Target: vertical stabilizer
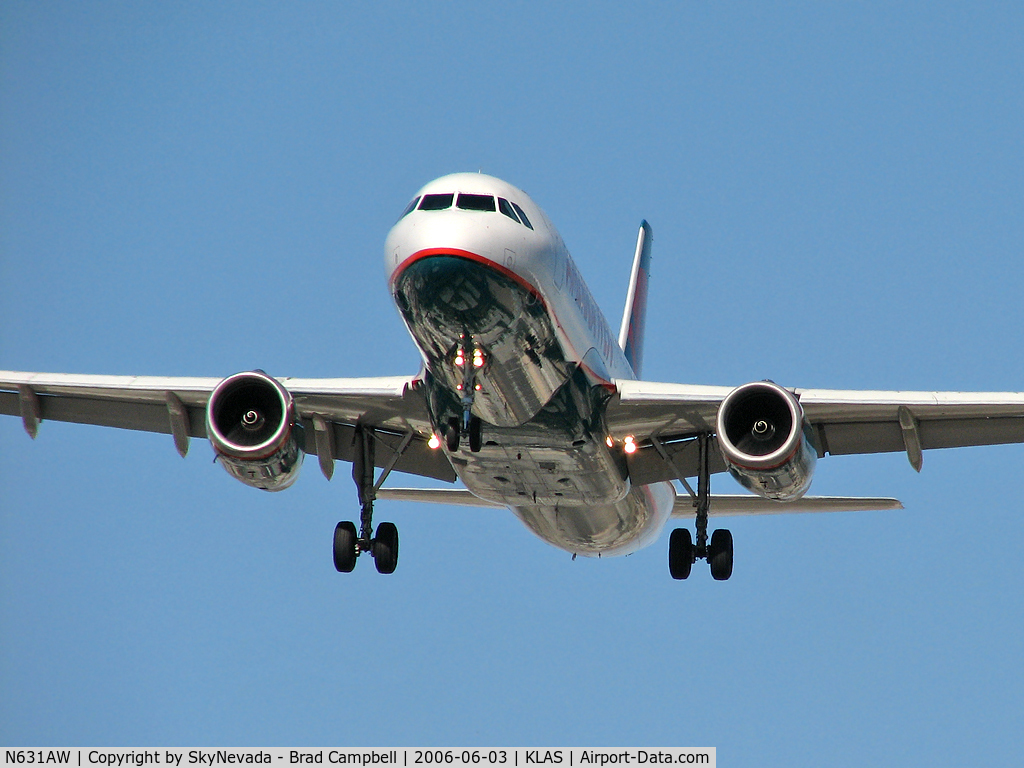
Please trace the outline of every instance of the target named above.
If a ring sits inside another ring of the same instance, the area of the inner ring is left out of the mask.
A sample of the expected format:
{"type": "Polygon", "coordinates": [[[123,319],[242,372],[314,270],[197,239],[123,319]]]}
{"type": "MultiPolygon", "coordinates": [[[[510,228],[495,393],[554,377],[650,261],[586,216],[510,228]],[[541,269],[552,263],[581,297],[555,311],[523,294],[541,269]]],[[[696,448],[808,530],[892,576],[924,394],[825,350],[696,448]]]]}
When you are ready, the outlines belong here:
{"type": "Polygon", "coordinates": [[[625,307],[619,337],[619,344],[636,377],[640,377],[641,371],[644,334],[653,237],[650,225],[644,220],[641,224],[639,231],[625,307]]]}

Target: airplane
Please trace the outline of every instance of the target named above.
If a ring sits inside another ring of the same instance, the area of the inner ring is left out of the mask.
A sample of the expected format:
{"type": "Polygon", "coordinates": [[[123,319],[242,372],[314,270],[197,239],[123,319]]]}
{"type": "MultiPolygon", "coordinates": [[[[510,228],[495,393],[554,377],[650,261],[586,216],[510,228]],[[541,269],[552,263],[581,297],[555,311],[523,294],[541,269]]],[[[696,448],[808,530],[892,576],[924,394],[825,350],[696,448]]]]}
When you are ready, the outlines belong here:
{"type": "Polygon", "coordinates": [[[646,220],[639,228],[624,313],[618,334],[614,335],[553,224],[525,192],[488,174],[457,173],[432,180],[415,195],[386,237],[383,260],[390,293],[423,361],[415,376],[321,379],[275,378],[258,369],[218,378],[79,375],[0,371],[0,413],[19,417],[33,439],[44,419],[170,434],[182,458],[193,438],[208,438],[217,460],[236,480],[264,491],[280,491],[294,484],[306,453],[316,456],[323,475],[330,481],[337,460],[350,462],[360,508],[359,522],[338,522],[332,539],[335,570],[353,572],[360,555],[369,554],[380,573],[394,573],[398,560],[398,529],[388,521],[373,528],[374,501],[383,499],[507,508],[539,538],[575,556],[624,556],[654,543],[672,518],[694,518],[695,536],[684,526],[670,532],[668,554],[670,576],[686,580],[696,560],[706,560],[714,580],[727,580],[733,572],[733,539],[728,529],[708,530],[711,516],[902,508],[896,498],[808,497],[816,461],[828,455],[904,452],[918,472],[926,449],[1024,442],[1024,393],[853,391],[790,388],[765,380],[730,387],[651,382],[641,376],[653,237],[646,220]],[[403,489],[383,486],[393,470],[463,486],[403,489]],[[751,494],[711,495],[710,477],[727,471],[751,494]]]}

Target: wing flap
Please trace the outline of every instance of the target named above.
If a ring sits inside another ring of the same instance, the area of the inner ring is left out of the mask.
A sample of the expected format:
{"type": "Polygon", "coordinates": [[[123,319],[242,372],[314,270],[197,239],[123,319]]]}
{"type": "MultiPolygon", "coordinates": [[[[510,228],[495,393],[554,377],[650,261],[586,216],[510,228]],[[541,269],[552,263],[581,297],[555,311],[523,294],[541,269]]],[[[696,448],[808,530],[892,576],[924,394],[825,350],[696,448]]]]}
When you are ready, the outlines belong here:
{"type": "MultiPolygon", "coordinates": [[[[626,456],[627,467],[631,482],[635,485],[644,485],[686,477],[697,477],[699,470],[699,448],[697,439],[692,438],[682,440],[660,443],[661,451],[657,450],[651,441],[632,454],[626,456]]],[[[726,466],[719,451],[717,441],[709,441],[709,467],[712,474],[726,472],[726,466]]]]}
{"type": "Polygon", "coordinates": [[[619,438],[629,434],[640,436],[655,434],[666,436],[691,436],[701,432],[714,432],[718,405],[734,388],[726,387],[687,385],[615,379],[616,394],[607,406],[606,423],[613,436],[619,438]]]}
{"type": "MultiPolygon", "coordinates": [[[[429,436],[414,431],[414,436],[403,449],[402,444],[408,432],[383,431],[376,428],[374,459],[375,466],[382,468],[388,465],[398,452],[402,451],[392,468],[397,471],[452,482],[458,477],[443,451],[430,448],[427,441],[429,436]]],[[[333,431],[333,459],[351,462],[356,458],[355,425],[327,420],[328,425],[333,431]]],[[[303,451],[312,456],[318,456],[314,424],[311,419],[302,419],[304,438],[303,451]]],[[[367,420],[362,420],[364,425],[377,426],[367,420]]]]}
{"type": "MultiPolygon", "coordinates": [[[[85,424],[167,434],[171,434],[171,425],[166,401],[153,402],[147,399],[140,400],[86,397],[70,395],[45,395],[38,395],[41,420],[85,424]]],[[[189,437],[206,438],[205,413],[203,407],[186,406],[188,413],[189,437]]],[[[18,393],[0,392],[0,413],[15,416],[21,415],[18,393]]]]}
{"type": "MultiPolygon", "coordinates": [[[[1024,418],[1020,417],[919,419],[919,428],[922,449],[930,449],[1011,444],[1024,442],[1024,418]]],[[[842,455],[891,452],[901,452],[905,450],[902,433],[898,421],[889,422],[867,421],[858,422],[820,423],[818,428],[824,432],[822,452],[832,455],[842,455]]]]}

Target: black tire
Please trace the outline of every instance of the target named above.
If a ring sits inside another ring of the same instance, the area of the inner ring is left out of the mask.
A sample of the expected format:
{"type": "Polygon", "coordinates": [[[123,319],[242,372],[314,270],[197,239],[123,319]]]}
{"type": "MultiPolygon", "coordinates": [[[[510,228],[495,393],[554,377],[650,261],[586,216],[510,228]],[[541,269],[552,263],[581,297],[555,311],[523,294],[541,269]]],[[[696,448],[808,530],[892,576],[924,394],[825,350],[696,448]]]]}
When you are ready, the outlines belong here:
{"type": "Polygon", "coordinates": [[[397,566],[399,550],[399,540],[397,528],[393,523],[385,522],[378,526],[372,548],[376,568],[380,574],[390,574],[394,572],[397,566]]]}
{"type": "Polygon", "coordinates": [[[711,538],[708,551],[708,558],[712,576],[716,580],[728,580],[732,574],[733,566],[733,539],[730,531],[722,529],[714,531],[711,538]]]}
{"type": "Polygon", "coordinates": [[[341,521],[335,528],[333,543],[333,554],[335,567],[338,572],[348,573],[353,571],[357,560],[357,537],[355,525],[349,521],[341,521]]]}
{"type": "Polygon", "coordinates": [[[669,568],[672,578],[679,580],[686,579],[690,574],[693,562],[693,547],[691,535],[689,529],[676,529],[671,532],[669,543],[669,568]]]}
{"type": "Polygon", "coordinates": [[[460,423],[458,418],[453,417],[448,420],[448,425],[445,437],[448,450],[453,453],[458,451],[460,440],[460,423]]]}
{"type": "Polygon", "coordinates": [[[469,430],[469,438],[470,450],[475,453],[480,451],[482,446],[482,425],[479,417],[472,417],[470,421],[469,430]]]}

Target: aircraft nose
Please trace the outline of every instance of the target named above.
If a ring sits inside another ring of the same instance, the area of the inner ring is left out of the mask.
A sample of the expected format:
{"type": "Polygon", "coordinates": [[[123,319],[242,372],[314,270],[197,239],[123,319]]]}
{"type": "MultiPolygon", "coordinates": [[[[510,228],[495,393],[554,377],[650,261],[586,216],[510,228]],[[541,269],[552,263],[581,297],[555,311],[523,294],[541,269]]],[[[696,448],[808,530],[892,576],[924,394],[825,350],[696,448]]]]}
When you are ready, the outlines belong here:
{"type": "Polygon", "coordinates": [[[492,270],[469,259],[450,254],[439,253],[422,256],[405,265],[395,276],[394,293],[400,309],[417,317],[430,320],[432,324],[459,332],[468,325],[478,332],[487,330],[486,326],[494,324],[487,319],[494,314],[496,300],[500,299],[501,289],[492,270]]]}

